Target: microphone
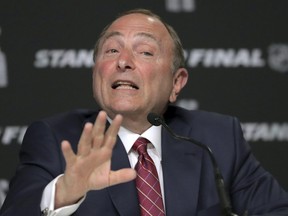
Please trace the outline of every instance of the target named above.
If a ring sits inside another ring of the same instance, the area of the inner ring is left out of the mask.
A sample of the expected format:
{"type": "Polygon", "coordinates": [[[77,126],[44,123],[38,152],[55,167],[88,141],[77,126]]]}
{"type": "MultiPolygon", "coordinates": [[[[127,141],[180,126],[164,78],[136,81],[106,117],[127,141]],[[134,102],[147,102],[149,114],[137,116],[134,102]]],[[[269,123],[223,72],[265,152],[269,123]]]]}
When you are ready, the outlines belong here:
{"type": "Polygon", "coordinates": [[[223,216],[237,216],[236,214],[232,213],[230,201],[225,189],[224,180],[222,175],[215,158],[211,149],[206,145],[192,138],[188,137],[180,136],[174,133],[171,129],[165,122],[163,118],[157,114],[153,113],[149,113],[147,117],[147,119],[152,125],[157,126],[161,125],[175,138],[179,140],[182,140],[190,142],[207,151],[210,157],[212,164],[215,177],[215,181],[221,206],[223,216]]]}

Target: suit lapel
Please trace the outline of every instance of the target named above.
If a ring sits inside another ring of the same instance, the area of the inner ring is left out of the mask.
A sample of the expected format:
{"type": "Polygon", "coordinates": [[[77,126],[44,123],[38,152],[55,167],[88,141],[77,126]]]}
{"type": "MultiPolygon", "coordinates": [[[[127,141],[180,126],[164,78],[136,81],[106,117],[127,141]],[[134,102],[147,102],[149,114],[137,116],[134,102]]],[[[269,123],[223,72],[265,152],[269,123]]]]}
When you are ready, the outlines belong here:
{"type": "MultiPolygon", "coordinates": [[[[202,156],[203,151],[191,143],[174,139],[163,127],[162,132],[162,164],[164,181],[165,201],[165,205],[167,216],[172,215],[195,215],[196,213],[199,190],[199,186],[201,166],[202,156]]],[[[187,136],[191,128],[187,125],[181,122],[176,122],[169,125],[175,132],[183,136],[187,136]]]]}
{"type": "MultiPolygon", "coordinates": [[[[138,199],[135,183],[135,181],[131,181],[126,183],[120,184],[113,186],[107,188],[107,190],[113,203],[119,214],[119,215],[123,216],[140,215],[138,199]]],[[[131,168],[127,153],[119,137],[117,137],[116,143],[114,147],[111,162],[111,170],[118,170],[122,168],[131,168]]],[[[98,112],[96,114],[87,120],[88,121],[94,123],[98,112]]],[[[110,125],[107,120],[106,129],[110,125]]]]}
{"type": "MultiPolygon", "coordinates": [[[[176,140],[164,129],[162,129],[162,164],[164,183],[166,216],[183,215],[196,215],[197,204],[199,191],[200,176],[203,152],[201,149],[189,142],[176,140]]],[[[129,182],[109,187],[108,192],[115,207],[121,216],[140,215],[139,207],[135,182],[129,182]]],[[[111,169],[114,170],[130,167],[128,156],[121,141],[118,136],[117,142],[113,150],[113,153],[111,161],[111,169]]],[[[169,126],[178,134],[184,136],[189,136],[190,126],[177,119],[175,121],[169,122],[169,126]]],[[[94,116],[88,120],[94,124],[95,116],[94,116]]]]}
{"type": "MultiPolygon", "coordinates": [[[[135,183],[135,181],[131,181],[129,182],[113,186],[108,188],[109,193],[112,200],[116,208],[121,216],[140,215],[136,188],[135,183]]],[[[126,151],[118,136],[117,142],[114,148],[112,158],[111,165],[111,169],[114,170],[118,170],[122,168],[129,168],[131,167],[129,161],[126,151]]]]}

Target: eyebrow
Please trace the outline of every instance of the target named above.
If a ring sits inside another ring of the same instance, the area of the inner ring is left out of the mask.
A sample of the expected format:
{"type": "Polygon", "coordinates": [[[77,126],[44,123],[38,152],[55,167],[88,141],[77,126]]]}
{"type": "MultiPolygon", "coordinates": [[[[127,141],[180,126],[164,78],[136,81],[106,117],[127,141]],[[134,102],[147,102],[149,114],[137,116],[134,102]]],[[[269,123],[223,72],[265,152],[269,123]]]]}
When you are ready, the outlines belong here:
{"type": "Polygon", "coordinates": [[[118,36],[122,36],[123,35],[119,32],[115,31],[111,32],[109,32],[104,34],[103,38],[103,42],[112,37],[118,36]]]}

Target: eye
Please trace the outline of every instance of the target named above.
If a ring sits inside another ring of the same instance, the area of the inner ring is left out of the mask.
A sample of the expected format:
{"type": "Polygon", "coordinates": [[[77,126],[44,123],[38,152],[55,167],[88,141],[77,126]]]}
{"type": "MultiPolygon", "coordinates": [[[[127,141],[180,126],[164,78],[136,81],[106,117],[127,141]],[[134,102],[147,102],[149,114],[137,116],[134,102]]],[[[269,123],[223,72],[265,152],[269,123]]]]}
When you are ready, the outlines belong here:
{"type": "Polygon", "coordinates": [[[118,53],[118,50],[116,49],[109,49],[105,52],[108,53],[118,53]]]}
{"type": "Polygon", "coordinates": [[[145,51],[140,53],[144,54],[142,55],[148,56],[152,56],[154,55],[150,52],[145,51]]]}
{"type": "Polygon", "coordinates": [[[137,53],[145,57],[153,57],[155,55],[155,51],[156,49],[151,45],[139,45],[141,46],[137,47],[136,52],[137,50],[137,53]]]}

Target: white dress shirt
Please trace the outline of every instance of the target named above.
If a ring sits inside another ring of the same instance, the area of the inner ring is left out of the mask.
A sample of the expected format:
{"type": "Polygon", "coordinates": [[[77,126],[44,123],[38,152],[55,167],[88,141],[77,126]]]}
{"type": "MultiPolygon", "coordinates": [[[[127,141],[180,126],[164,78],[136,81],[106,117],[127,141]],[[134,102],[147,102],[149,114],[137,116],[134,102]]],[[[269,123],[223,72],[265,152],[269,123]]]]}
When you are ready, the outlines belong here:
{"type": "MultiPolygon", "coordinates": [[[[161,134],[162,126],[152,126],[143,133],[144,134],[139,135],[132,132],[123,127],[120,127],[118,134],[127,152],[131,167],[134,168],[138,160],[138,153],[132,150],[132,147],[134,143],[140,136],[145,138],[149,140],[152,144],[148,144],[147,151],[150,156],[153,160],[155,164],[157,170],[160,183],[163,200],[164,202],[163,175],[161,163],[162,158],[161,157],[161,134]]],[[[44,211],[45,215],[52,216],[68,216],[74,213],[78,209],[80,205],[85,199],[85,196],[79,201],[75,204],[63,207],[55,210],[54,206],[56,183],[58,179],[61,175],[59,175],[46,186],[43,192],[40,206],[42,211],[44,211]]],[[[110,122],[112,120],[108,119],[110,122]]]]}

